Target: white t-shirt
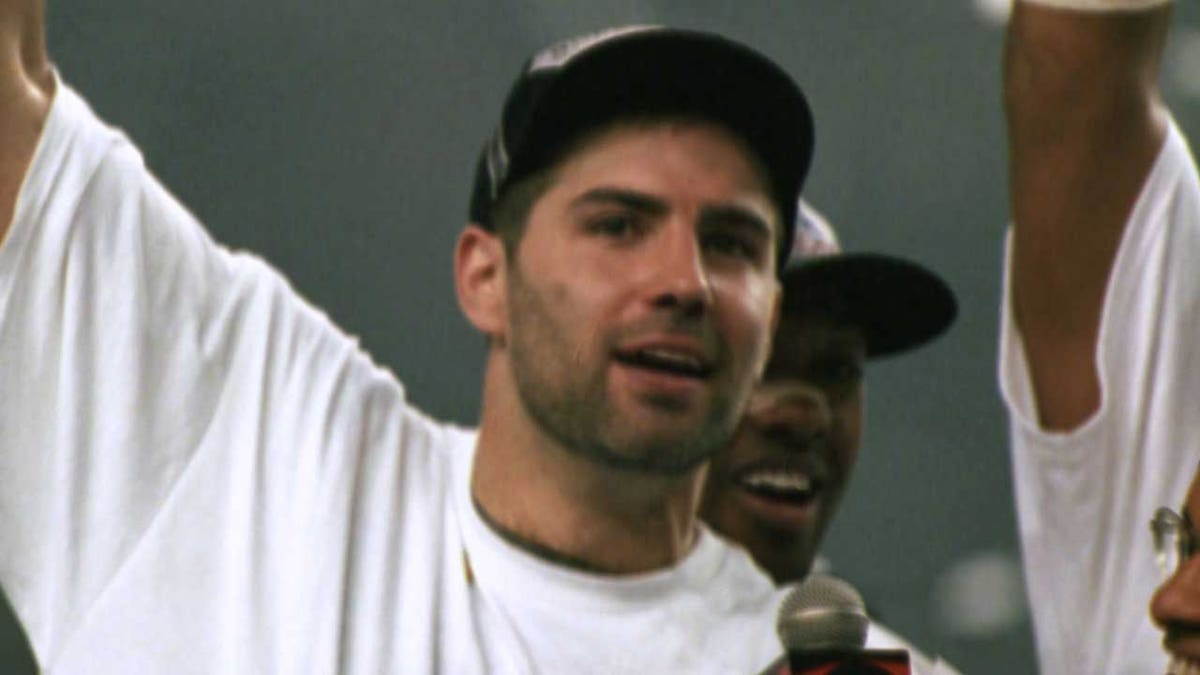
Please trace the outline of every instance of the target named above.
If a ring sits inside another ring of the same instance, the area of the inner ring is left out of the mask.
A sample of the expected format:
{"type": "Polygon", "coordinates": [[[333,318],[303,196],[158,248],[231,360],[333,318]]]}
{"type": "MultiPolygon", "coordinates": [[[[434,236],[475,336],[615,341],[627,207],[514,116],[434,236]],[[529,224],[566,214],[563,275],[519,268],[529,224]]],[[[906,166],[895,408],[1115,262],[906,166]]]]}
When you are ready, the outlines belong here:
{"type": "Polygon", "coordinates": [[[1148,604],[1160,578],[1154,560],[1148,524],[1158,506],[1180,507],[1200,457],[1200,254],[1200,191],[1194,159],[1174,122],[1129,219],[1113,265],[1103,306],[1097,353],[1102,399],[1099,410],[1077,429],[1063,434],[1040,429],[1025,357],[1011,309],[1011,272],[1005,282],[999,372],[1002,393],[1010,412],[1013,472],[1026,579],[1042,672],[1096,675],[1162,673],[1167,666],[1160,635],[1149,619],[1148,604]]]}
{"type": "MultiPolygon", "coordinates": [[[[430,420],[408,404],[400,384],[259,259],[221,248],[148,172],[128,139],[98,121],[81,98],[61,82],[0,257],[0,577],[44,671],[66,673],[545,673],[755,673],[779,653],[773,618],[782,594],[744,553],[703,529],[694,550],[673,568],[638,576],[604,577],[554,566],[506,543],[478,517],[468,493],[475,433],[430,420]]],[[[896,644],[894,636],[879,631],[872,640],[896,644]]]]}

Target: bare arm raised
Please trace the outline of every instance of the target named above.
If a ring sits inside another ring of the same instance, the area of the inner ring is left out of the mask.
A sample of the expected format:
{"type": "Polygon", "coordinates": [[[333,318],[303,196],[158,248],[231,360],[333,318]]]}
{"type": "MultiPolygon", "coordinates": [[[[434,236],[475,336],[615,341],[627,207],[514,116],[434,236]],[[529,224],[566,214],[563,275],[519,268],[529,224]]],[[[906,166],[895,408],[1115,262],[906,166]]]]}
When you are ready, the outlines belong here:
{"type": "Polygon", "coordinates": [[[4,240],[12,218],[16,198],[25,173],[33,154],[52,99],[54,82],[45,46],[44,3],[40,0],[5,0],[0,6],[0,243],[4,240]]]}
{"type": "Polygon", "coordinates": [[[1155,83],[1170,16],[1170,6],[1144,11],[1087,13],[1046,7],[1018,0],[1010,23],[1005,59],[1005,98],[1011,158],[1010,179],[1014,227],[1012,273],[1014,312],[1024,342],[1041,424],[1050,429],[1070,429],[1083,422],[1100,404],[1100,386],[1094,358],[1105,288],[1125,223],[1165,135],[1167,117],[1155,83]]]}

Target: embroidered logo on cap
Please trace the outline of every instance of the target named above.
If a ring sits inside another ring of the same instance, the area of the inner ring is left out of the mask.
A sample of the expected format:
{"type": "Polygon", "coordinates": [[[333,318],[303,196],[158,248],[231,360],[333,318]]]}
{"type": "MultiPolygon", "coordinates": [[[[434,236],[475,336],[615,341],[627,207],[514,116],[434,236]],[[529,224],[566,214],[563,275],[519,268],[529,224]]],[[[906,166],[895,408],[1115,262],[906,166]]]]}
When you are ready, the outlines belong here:
{"type": "Polygon", "coordinates": [[[841,252],[841,247],[835,232],[825,217],[804,200],[800,200],[797,214],[795,234],[789,259],[795,261],[803,259],[832,255],[841,252]]]}
{"type": "Polygon", "coordinates": [[[661,30],[663,26],[649,25],[643,24],[617,27],[581,36],[577,36],[554,44],[543,50],[533,57],[527,70],[529,72],[559,67],[579,53],[585,51],[595,45],[617,36],[653,30],[661,30]]]}

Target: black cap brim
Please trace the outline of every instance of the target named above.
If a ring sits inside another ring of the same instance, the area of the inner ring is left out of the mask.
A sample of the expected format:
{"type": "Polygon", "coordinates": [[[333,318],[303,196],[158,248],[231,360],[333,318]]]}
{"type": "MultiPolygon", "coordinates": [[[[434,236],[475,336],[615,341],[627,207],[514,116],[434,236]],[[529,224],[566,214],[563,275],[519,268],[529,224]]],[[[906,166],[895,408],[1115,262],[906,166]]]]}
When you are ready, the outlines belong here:
{"type": "Polygon", "coordinates": [[[842,318],[863,330],[869,357],[881,357],[905,351],[929,342],[946,331],[957,316],[957,303],[953,292],[941,277],[917,264],[897,257],[870,253],[844,253],[811,258],[788,266],[782,274],[784,312],[804,310],[809,288],[831,289],[837,294],[842,318]]]}

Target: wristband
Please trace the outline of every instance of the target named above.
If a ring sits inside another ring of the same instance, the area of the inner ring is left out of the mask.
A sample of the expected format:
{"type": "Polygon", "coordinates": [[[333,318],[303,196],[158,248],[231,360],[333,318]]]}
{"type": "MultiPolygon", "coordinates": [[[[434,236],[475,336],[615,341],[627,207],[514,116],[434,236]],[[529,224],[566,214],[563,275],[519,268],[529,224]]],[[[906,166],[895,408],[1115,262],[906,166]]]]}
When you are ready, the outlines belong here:
{"type": "Polygon", "coordinates": [[[1028,4],[1085,12],[1127,12],[1140,11],[1170,4],[1171,0],[1022,0],[1028,4]]]}

